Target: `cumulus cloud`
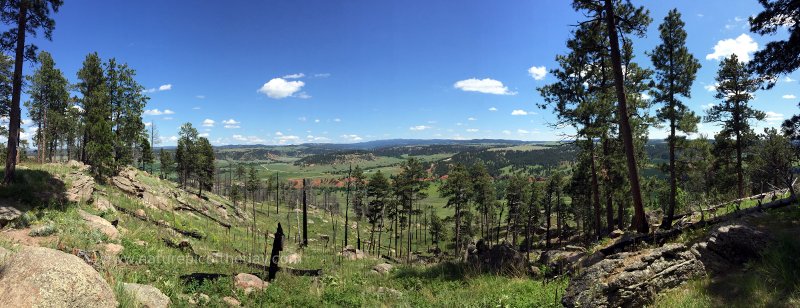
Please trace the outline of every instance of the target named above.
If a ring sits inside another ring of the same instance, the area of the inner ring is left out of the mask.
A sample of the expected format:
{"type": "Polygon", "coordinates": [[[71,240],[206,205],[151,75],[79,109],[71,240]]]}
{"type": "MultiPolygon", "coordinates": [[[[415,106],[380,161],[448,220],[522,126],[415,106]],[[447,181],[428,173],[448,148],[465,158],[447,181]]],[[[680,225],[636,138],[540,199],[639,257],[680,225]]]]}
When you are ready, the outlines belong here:
{"type": "Polygon", "coordinates": [[[332,120],[335,122],[341,122],[341,119],[340,118],[336,118],[332,120]]]}
{"type": "Polygon", "coordinates": [[[291,96],[300,91],[305,84],[303,81],[288,81],[283,78],[273,78],[262,86],[258,91],[258,92],[266,95],[271,98],[276,99],[282,99],[291,96]]]}
{"type": "Polygon", "coordinates": [[[530,114],[527,111],[519,109],[512,111],[511,115],[516,116],[524,116],[530,114]]]}
{"type": "Polygon", "coordinates": [[[455,83],[454,87],[463,91],[472,92],[477,92],[489,94],[504,95],[515,95],[517,92],[512,92],[505,86],[500,81],[489,78],[482,79],[470,78],[471,79],[462,80],[455,83]]]}
{"type": "Polygon", "coordinates": [[[477,119],[473,117],[470,117],[466,120],[471,121],[476,121],[477,119]]]}
{"type": "Polygon", "coordinates": [[[202,124],[202,126],[207,127],[213,127],[215,123],[215,121],[211,119],[205,119],[202,124]]]}
{"type": "Polygon", "coordinates": [[[172,84],[165,84],[161,85],[157,88],[151,88],[143,90],[143,92],[147,93],[151,93],[161,91],[167,91],[172,89],[172,84]]]}
{"type": "Polygon", "coordinates": [[[767,110],[765,119],[767,122],[771,122],[773,123],[778,122],[782,122],[784,119],[784,115],[782,114],[770,111],[768,111],[767,110]]]}
{"type": "Polygon", "coordinates": [[[498,109],[494,107],[491,107],[487,110],[494,112],[498,110],[498,109]]]}
{"type": "Polygon", "coordinates": [[[501,132],[505,135],[510,135],[511,133],[511,131],[509,130],[504,130],[501,132]]]}
{"type": "Polygon", "coordinates": [[[206,132],[207,133],[201,133],[197,135],[200,137],[204,137],[208,138],[210,134],[206,132]]]}
{"type": "Polygon", "coordinates": [[[431,126],[421,125],[416,125],[418,126],[413,126],[409,128],[410,130],[415,131],[421,131],[426,130],[432,128],[431,126]]]}
{"type": "Polygon", "coordinates": [[[715,84],[711,84],[703,86],[707,91],[712,92],[716,91],[717,86],[716,82],[715,84]]]}
{"type": "Polygon", "coordinates": [[[240,122],[237,121],[233,119],[229,119],[227,120],[223,120],[222,123],[224,124],[224,128],[233,129],[240,128],[240,122]]]}
{"type": "Polygon", "coordinates": [[[196,95],[195,97],[198,99],[204,99],[206,98],[205,95],[196,95]]]}
{"type": "Polygon", "coordinates": [[[796,81],[796,80],[791,78],[788,76],[786,76],[783,80],[784,82],[789,83],[796,81]]]}
{"type": "Polygon", "coordinates": [[[750,60],[750,54],[758,50],[758,43],[753,40],[748,34],[741,34],[740,36],[734,39],[719,40],[713,48],[714,52],[706,55],[706,60],[719,60],[732,54],[736,54],[740,61],[747,62],[750,60]]]}
{"type": "Polygon", "coordinates": [[[149,109],[151,110],[146,110],[144,111],[144,115],[152,116],[169,115],[174,114],[174,111],[170,110],[171,109],[166,109],[162,111],[158,109],[149,109]]]}
{"type": "Polygon", "coordinates": [[[341,138],[349,142],[354,142],[363,140],[363,138],[357,135],[353,134],[344,134],[346,135],[342,135],[341,138]]]}
{"type": "Polygon", "coordinates": [[[466,129],[467,132],[471,132],[472,133],[477,132],[480,130],[478,129],[473,128],[469,129],[466,129]]]}
{"type": "Polygon", "coordinates": [[[542,66],[533,66],[528,69],[528,72],[533,79],[538,80],[543,80],[545,77],[547,73],[546,67],[542,66]]]}
{"type": "Polygon", "coordinates": [[[232,139],[241,142],[253,144],[251,143],[262,143],[266,141],[256,136],[245,136],[237,134],[234,135],[232,135],[232,139]]]}
{"type": "Polygon", "coordinates": [[[787,94],[782,96],[783,99],[796,99],[796,96],[792,94],[787,94]]]}
{"type": "Polygon", "coordinates": [[[517,133],[522,134],[527,134],[531,132],[528,131],[523,129],[519,129],[518,128],[517,133]]]}

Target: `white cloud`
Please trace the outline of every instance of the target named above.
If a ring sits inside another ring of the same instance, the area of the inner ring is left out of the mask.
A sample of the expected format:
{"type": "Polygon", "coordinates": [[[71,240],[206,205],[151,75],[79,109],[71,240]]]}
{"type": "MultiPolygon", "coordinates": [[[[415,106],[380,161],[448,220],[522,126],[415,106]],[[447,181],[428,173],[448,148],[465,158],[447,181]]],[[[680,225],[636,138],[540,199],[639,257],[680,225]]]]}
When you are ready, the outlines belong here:
{"type": "Polygon", "coordinates": [[[302,99],[311,99],[309,98],[313,97],[305,92],[301,92],[297,94],[296,97],[302,99]]]}
{"type": "Polygon", "coordinates": [[[144,127],[150,127],[152,125],[152,121],[150,122],[146,122],[142,123],[146,126],[144,127]]]}
{"type": "Polygon", "coordinates": [[[470,117],[466,120],[471,121],[476,121],[477,119],[473,117],[470,117]]]}
{"type": "Polygon", "coordinates": [[[713,103],[707,103],[709,104],[701,105],[701,107],[703,110],[707,110],[711,109],[714,105],[713,103]]]}
{"type": "Polygon", "coordinates": [[[792,94],[787,94],[782,96],[783,99],[796,99],[796,96],[792,94]]]}
{"type": "Polygon", "coordinates": [[[321,121],[319,119],[315,119],[314,121],[315,123],[319,123],[321,121]]]}
{"type": "Polygon", "coordinates": [[[469,129],[466,129],[466,132],[470,132],[472,133],[477,132],[480,130],[478,129],[473,128],[469,129]]]}
{"type": "Polygon", "coordinates": [[[336,118],[332,120],[335,122],[341,122],[341,119],[340,118],[336,118]]]}
{"type": "Polygon", "coordinates": [[[204,99],[206,98],[205,95],[196,95],[195,97],[198,99],[204,99]]]}
{"type": "Polygon", "coordinates": [[[416,125],[418,126],[413,126],[409,128],[410,130],[415,131],[421,131],[432,128],[431,126],[421,125],[416,125]]]}
{"type": "Polygon", "coordinates": [[[258,143],[263,143],[266,141],[256,136],[246,136],[235,134],[236,135],[232,135],[232,139],[233,139],[240,142],[251,143],[249,144],[258,143]]]}
{"type": "Polygon", "coordinates": [[[353,142],[364,140],[359,136],[354,134],[345,134],[347,135],[343,135],[340,137],[346,141],[353,142]]]}
{"type": "Polygon", "coordinates": [[[205,119],[202,124],[202,126],[207,127],[213,127],[215,123],[215,121],[211,119],[205,119]]]}
{"type": "Polygon", "coordinates": [[[727,39],[718,41],[714,47],[714,52],[705,56],[707,60],[719,60],[732,54],[736,54],[741,62],[748,62],[750,59],[750,54],[758,50],[758,43],[754,41],[748,34],[742,34],[735,39],[727,39]]]}
{"type": "Polygon", "coordinates": [[[511,115],[516,116],[524,116],[530,114],[527,111],[519,109],[512,111],[511,115]]]}
{"type": "Polygon", "coordinates": [[[765,120],[768,122],[780,122],[784,120],[784,115],[782,114],[770,111],[767,111],[766,114],[765,120]]]}
{"type": "Polygon", "coordinates": [[[712,92],[716,91],[717,86],[716,82],[715,84],[711,84],[703,86],[707,91],[712,92]]]}
{"type": "Polygon", "coordinates": [[[297,119],[302,122],[306,122],[307,121],[307,117],[303,116],[299,117],[297,119]]]}
{"type": "Polygon", "coordinates": [[[285,79],[297,79],[305,77],[305,74],[303,73],[295,73],[297,74],[292,74],[286,75],[281,78],[285,79]]]}
{"type": "Polygon", "coordinates": [[[494,112],[498,110],[498,109],[494,107],[491,107],[487,110],[494,112]]]}
{"type": "Polygon", "coordinates": [[[197,135],[200,137],[204,137],[208,138],[210,134],[208,133],[201,133],[197,135]]]}
{"type": "Polygon", "coordinates": [[[284,134],[282,132],[278,131],[274,133],[276,134],[274,135],[279,136],[283,136],[284,134]]]}
{"type": "Polygon", "coordinates": [[[301,81],[288,81],[282,78],[273,78],[262,86],[258,91],[258,92],[266,95],[271,98],[276,99],[282,99],[293,95],[301,90],[305,83],[301,81]]]}
{"type": "Polygon", "coordinates": [[[543,80],[545,77],[547,73],[546,67],[542,66],[536,67],[538,66],[532,66],[532,67],[528,69],[528,72],[531,76],[533,78],[536,80],[543,80]]]}
{"type": "Polygon", "coordinates": [[[510,135],[511,133],[511,131],[509,130],[504,130],[501,132],[505,135],[510,135]]]}
{"type": "Polygon", "coordinates": [[[172,84],[165,84],[160,86],[159,86],[158,90],[161,91],[167,91],[172,89],[172,84]]]}
{"type": "Polygon", "coordinates": [[[318,73],[313,75],[315,76],[313,77],[320,78],[326,78],[331,76],[331,74],[329,73],[318,73]]]}
{"type": "Polygon", "coordinates": [[[650,100],[652,98],[649,94],[645,93],[641,93],[641,98],[645,100],[650,100]]]}
{"type": "Polygon", "coordinates": [[[522,134],[527,134],[531,132],[528,131],[523,129],[519,129],[518,128],[517,133],[522,134]]]}
{"type": "Polygon", "coordinates": [[[788,76],[786,76],[783,80],[784,82],[789,83],[796,81],[796,80],[793,79],[788,76]]]}
{"type": "Polygon", "coordinates": [[[469,92],[477,92],[489,94],[504,95],[515,95],[517,92],[512,92],[501,82],[493,79],[487,78],[483,79],[469,78],[471,79],[462,80],[455,83],[454,87],[461,90],[469,92]]]}
{"type": "Polygon", "coordinates": [[[154,116],[165,115],[169,115],[174,114],[174,111],[170,110],[171,109],[166,109],[162,111],[158,109],[153,109],[149,110],[145,110],[144,112],[144,115],[154,116]]]}
{"type": "Polygon", "coordinates": [[[233,119],[229,119],[227,120],[223,120],[222,123],[224,124],[224,128],[231,129],[235,129],[240,128],[240,122],[237,121],[233,119]]]}

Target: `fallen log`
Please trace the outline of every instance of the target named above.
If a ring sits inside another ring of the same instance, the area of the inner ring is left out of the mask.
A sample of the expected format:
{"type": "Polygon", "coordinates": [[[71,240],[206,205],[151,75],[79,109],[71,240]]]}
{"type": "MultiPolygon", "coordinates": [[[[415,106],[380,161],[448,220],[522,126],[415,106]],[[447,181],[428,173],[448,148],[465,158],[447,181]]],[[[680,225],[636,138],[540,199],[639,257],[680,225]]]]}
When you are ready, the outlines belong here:
{"type": "MultiPolygon", "coordinates": [[[[322,269],[298,269],[287,267],[278,267],[278,271],[280,271],[296,276],[321,276],[323,272],[322,269]]],[[[236,259],[235,262],[241,264],[257,269],[262,271],[269,270],[269,266],[240,259],[236,259]]],[[[263,275],[262,273],[258,275],[263,275]]]]}
{"type": "Polygon", "coordinates": [[[177,210],[184,210],[193,212],[198,214],[211,220],[224,227],[229,229],[231,228],[231,224],[227,223],[216,218],[206,213],[187,204],[181,203],[182,204],[174,209],[177,210]]]}

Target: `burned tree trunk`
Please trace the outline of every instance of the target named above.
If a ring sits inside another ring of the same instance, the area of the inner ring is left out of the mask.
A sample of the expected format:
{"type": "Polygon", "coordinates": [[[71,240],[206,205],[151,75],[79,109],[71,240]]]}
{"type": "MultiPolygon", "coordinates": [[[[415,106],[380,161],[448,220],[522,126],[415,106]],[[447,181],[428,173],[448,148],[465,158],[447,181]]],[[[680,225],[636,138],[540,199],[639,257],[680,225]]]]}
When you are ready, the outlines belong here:
{"type": "Polygon", "coordinates": [[[272,249],[270,257],[270,262],[268,276],[268,281],[274,281],[275,276],[279,269],[278,264],[280,251],[284,250],[283,249],[283,239],[284,235],[281,224],[279,223],[276,231],[272,249]]]}

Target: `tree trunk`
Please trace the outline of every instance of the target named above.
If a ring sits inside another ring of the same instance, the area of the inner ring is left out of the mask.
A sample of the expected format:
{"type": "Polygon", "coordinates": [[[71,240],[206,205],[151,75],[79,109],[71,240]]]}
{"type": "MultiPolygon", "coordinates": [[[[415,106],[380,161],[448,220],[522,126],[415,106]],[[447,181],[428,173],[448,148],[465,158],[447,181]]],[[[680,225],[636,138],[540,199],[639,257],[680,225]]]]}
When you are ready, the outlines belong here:
{"type": "MultiPolygon", "coordinates": [[[[670,156],[669,160],[670,176],[670,193],[668,209],[661,226],[662,229],[670,229],[672,226],[672,222],[674,215],[676,205],[677,185],[676,162],[675,152],[676,144],[676,125],[674,115],[670,119],[669,154],[670,156]]],[[[672,109],[674,113],[674,104],[670,104],[672,109]]]]}
{"type": "Polygon", "coordinates": [[[22,84],[22,77],[27,17],[27,1],[20,1],[19,15],[17,19],[17,33],[15,55],[15,67],[13,75],[12,96],[9,118],[8,150],[7,154],[4,178],[4,183],[7,184],[14,182],[18,152],[20,125],[21,119],[20,100],[22,84]]]}
{"type": "Polygon", "coordinates": [[[621,58],[613,4],[613,0],[605,0],[605,5],[607,29],[611,47],[611,53],[615,83],[616,93],[618,102],[619,124],[620,134],[623,140],[627,162],[635,214],[633,224],[637,231],[641,233],[645,233],[649,232],[649,227],[645,216],[640,188],[639,177],[630,123],[624,86],[624,78],[621,65],[621,58]]]}
{"type": "Polygon", "coordinates": [[[600,208],[599,189],[598,178],[596,170],[595,156],[594,151],[594,143],[591,137],[588,137],[587,140],[589,143],[589,148],[591,164],[592,182],[592,197],[594,212],[594,222],[593,220],[596,236],[599,238],[601,234],[600,208]]]}

